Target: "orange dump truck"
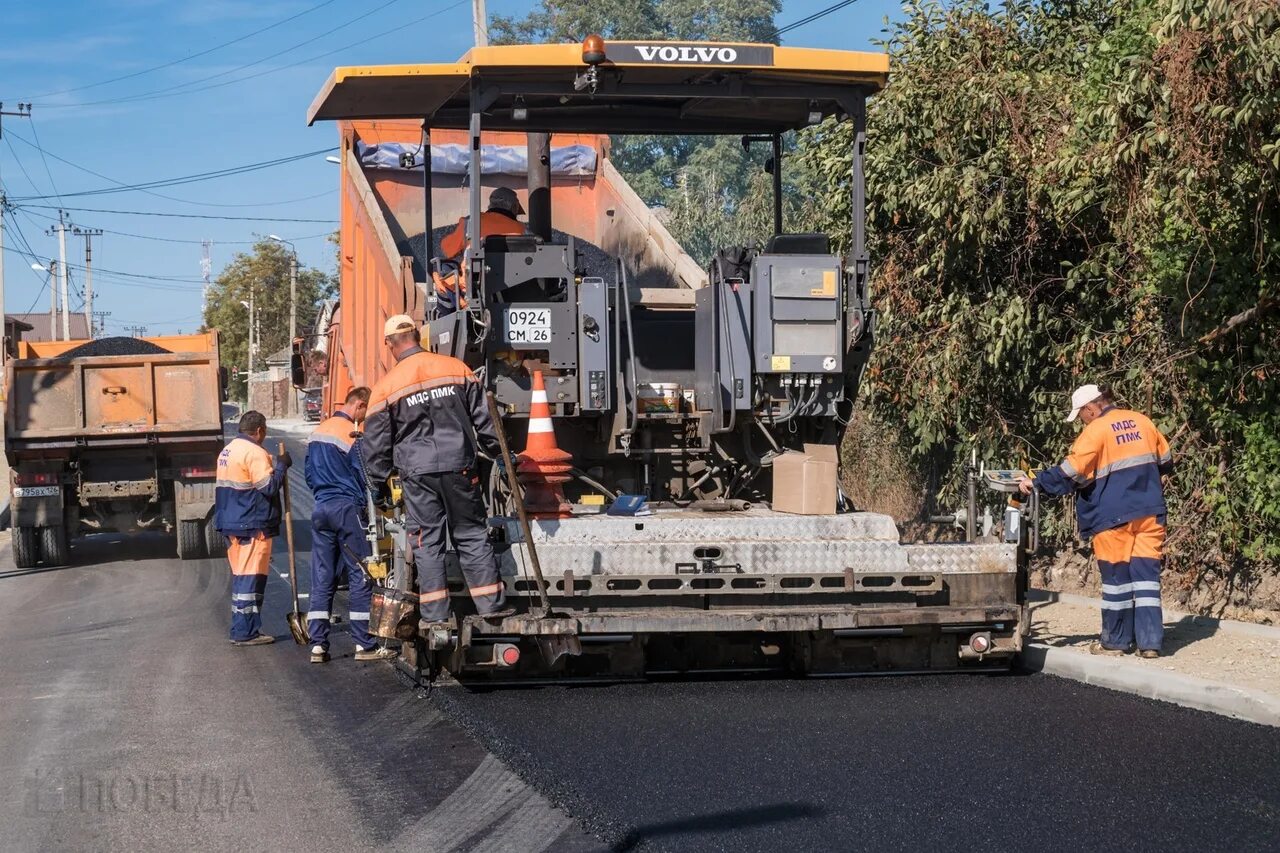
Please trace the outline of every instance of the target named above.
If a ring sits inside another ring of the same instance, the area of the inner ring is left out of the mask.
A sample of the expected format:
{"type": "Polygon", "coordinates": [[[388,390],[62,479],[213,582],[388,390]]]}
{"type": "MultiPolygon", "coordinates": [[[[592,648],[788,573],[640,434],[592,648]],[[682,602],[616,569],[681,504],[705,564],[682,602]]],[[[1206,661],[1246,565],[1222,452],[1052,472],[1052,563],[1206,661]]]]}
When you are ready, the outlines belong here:
{"type": "Polygon", "coordinates": [[[11,469],[12,552],[17,567],[66,564],[69,558],[69,541],[82,533],[153,530],[176,533],[178,555],[185,559],[221,554],[223,543],[211,526],[216,457],[223,444],[221,408],[225,378],[218,361],[217,331],[198,335],[147,338],[124,346],[95,341],[21,342],[18,355],[7,367],[5,452],[11,469]],[[99,354],[124,349],[136,354],[99,354]]]}

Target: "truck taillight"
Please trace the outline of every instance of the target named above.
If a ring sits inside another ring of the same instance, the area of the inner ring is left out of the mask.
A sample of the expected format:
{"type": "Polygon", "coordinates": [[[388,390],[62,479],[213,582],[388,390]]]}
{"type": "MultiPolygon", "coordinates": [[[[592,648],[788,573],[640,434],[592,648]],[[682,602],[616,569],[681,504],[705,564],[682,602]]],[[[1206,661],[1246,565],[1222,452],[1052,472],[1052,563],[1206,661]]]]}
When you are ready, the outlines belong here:
{"type": "Polygon", "coordinates": [[[53,473],[17,472],[15,476],[16,485],[23,486],[48,485],[56,485],[58,482],[57,474],[53,473]]]}
{"type": "Polygon", "coordinates": [[[216,473],[215,467],[185,467],[180,469],[180,474],[182,478],[205,478],[214,477],[216,473]]]}

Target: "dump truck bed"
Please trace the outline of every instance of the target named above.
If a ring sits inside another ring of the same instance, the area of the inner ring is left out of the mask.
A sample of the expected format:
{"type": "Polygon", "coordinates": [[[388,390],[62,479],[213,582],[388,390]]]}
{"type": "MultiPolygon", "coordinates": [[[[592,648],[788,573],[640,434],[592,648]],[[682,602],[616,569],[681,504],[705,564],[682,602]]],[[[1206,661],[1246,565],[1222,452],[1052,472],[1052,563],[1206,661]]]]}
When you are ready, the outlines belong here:
{"type": "Polygon", "coordinates": [[[148,339],[155,345],[172,351],[152,354],[72,357],[65,355],[87,341],[73,341],[33,344],[23,342],[19,358],[11,361],[7,372],[6,449],[11,458],[25,450],[182,441],[196,435],[221,435],[220,379],[215,331],[201,335],[148,339]]]}

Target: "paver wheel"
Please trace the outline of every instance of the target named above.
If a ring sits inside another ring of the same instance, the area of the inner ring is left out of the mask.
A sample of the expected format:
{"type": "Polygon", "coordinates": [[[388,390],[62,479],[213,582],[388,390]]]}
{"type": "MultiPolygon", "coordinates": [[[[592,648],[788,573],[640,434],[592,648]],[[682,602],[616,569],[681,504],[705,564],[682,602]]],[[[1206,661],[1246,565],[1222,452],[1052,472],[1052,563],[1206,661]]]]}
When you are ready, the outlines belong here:
{"type": "Polygon", "coordinates": [[[12,537],[11,542],[13,558],[16,568],[30,568],[35,566],[39,559],[39,537],[36,528],[28,526],[20,526],[12,528],[12,537]]]}
{"type": "Polygon", "coordinates": [[[198,559],[203,556],[204,538],[201,521],[196,520],[178,522],[177,531],[177,550],[179,558],[185,560],[198,559]]]}
{"type": "Polygon", "coordinates": [[[43,561],[47,567],[68,565],[69,555],[68,540],[65,526],[61,524],[40,528],[40,550],[43,561]]]}
{"type": "Polygon", "coordinates": [[[226,538],[217,531],[212,516],[202,523],[205,545],[207,556],[214,558],[225,556],[227,552],[227,545],[226,538]]]}

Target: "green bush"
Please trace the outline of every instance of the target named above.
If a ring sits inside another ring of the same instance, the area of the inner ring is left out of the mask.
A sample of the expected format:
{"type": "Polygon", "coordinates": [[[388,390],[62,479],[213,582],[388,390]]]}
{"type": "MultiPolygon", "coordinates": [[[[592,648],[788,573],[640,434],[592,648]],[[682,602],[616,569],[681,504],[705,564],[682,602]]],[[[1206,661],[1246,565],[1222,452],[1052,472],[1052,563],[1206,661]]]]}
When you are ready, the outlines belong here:
{"type": "MultiPolygon", "coordinates": [[[[1074,435],[1062,418],[1070,389],[1086,381],[1112,384],[1129,406],[1148,411],[1172,441],[1180,467],[1170,487],[1172,568],[1194,579],[1207,565],[1243,581],[1274,570],[1280,558],[1280,349],[1275,320],[1280,291],[1280,4],[1266,0],[1012,0],[993,11],[977,0],[904,3],[906,18],[890,30],[891,83],[870,106],[867,169],[875,288],[882,321],[865,400],[878,418],[901,425],[906,450],[917,464],[943,471],[944,501],[955,501],[963,459],[974,446],[985,459],[1034,467],[1058,461],[1074,435]]],[[[848,127],[824,125],[801,136],[799,158],[813,217],[832,234],[844,234],[848,213],[848,127]]],[[[1059,511],[1055,529],[1061,543],[1071,527],[1059,511]]]]}

